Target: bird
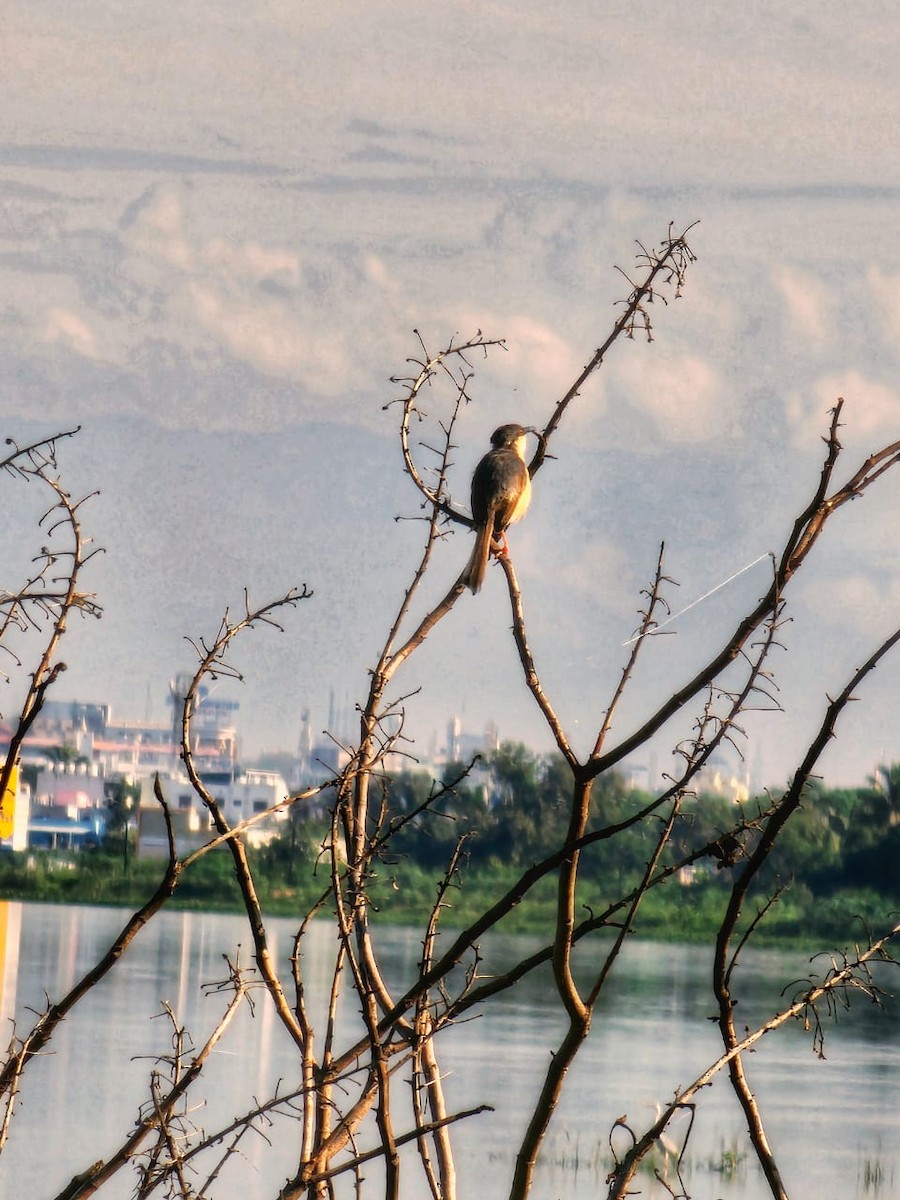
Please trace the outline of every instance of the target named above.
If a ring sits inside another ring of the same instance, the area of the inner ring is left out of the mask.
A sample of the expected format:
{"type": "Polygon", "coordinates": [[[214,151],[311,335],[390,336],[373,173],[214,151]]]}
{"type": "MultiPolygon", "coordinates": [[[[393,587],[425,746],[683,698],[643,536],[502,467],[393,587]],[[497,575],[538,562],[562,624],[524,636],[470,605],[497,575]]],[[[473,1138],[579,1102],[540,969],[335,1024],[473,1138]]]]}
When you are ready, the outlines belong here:
{"type": "Polygon", "coordinates": [[[471,489],[471,506],[476,528],[476,542],[461,581],[475,593],[481,589],[494,538],[502,539],[502,553],[506,550],[505,533],[506,528],[524,516],[531,498],[531,480],[525,457],[526,437],[530,430],[516,423],[499,426],[490,437],[492,449],[480,460],[473,474],[471,489]]]}

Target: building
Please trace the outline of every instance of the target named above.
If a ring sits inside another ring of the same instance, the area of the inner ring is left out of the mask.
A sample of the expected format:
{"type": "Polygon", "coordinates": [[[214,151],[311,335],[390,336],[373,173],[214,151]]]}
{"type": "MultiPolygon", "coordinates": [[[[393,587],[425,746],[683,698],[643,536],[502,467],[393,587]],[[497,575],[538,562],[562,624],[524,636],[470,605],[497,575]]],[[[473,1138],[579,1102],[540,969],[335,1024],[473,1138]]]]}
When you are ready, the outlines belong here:
{"type": "MultiPolygon", "coordinates": [[[[139,854],[168,854],[168,841],[162,811],[153,793],[153,779],[159,775],[175,829],[179,853],[189,852],[209,839],[212,820],[201,798],[195,792],[183,768],[181,739],[184,705],[193,677],[180,673],[169,683],[170,720],[160,722],[119,720],[106,704],[47,700],[28,731],[19,762],[37,776],[28,819],[28,844],[43,847],[73,848],[101,841],[109,820],[107,795],[120,780],[141,786],[141,799],[135,816],[139,854]]],[[[250,820],[244,836],[251,844],[263,844],[282,832],[289,815],[287,807],[262,817],[293,793],[337,777],[350,761],[349,738],[324,734],[314,738],[308,709],[302,712],[296,755],[275,755],[280,771],[239,768],[238,703],[200,687],[190,724],[192,764],[231,826],[250,820]]],[[[395,775],[413,769],[430,770],[437,779],[451,763],[466,763],[497,748],[499,741],[496,725],[489,723],[480,735],[464,731],[458,717],[447,724],[445,747],[433,746],[427,763],[401,750],[385,754],[379,769],[395,775]]],[[[490,795],[490,773],[480,761],[469,776],[469,784],[490,795]]],[[[8,753],[15,727],[0,722],[0,758],[8,753]]],[[[310,814],[323,812],[328,800],[311,800],[305,811],[310,814]]],[[[333,696],[329,716],[338,720],[333,696]]],[[[349,727],[349,716],[340,725],[349,727]]]]}
{"type": "Polygon", "coordinates": [[[484,755],[497,749],[500,744],[498,729],[494,722],[487,723],[482,734],[475,734],[463,731],[461,719],[455,715],[447,724],[445,753],[438,758],[444,763],[469,762],[477,755],[484,755]]]}
{"type": "Polygon", "coordinates": [[[19,772],[15,771],[0,808],[0,846],[7,850],[20,851],[27,849],[28,841],[28,831],[31,803],[31,789],[19,772]]]}
{"type": "MultiPolygon", "coordinates": [[[[106,777],[120,776],[134,780],[161,771],[170,771],[181,757],[181,717],[177,702],[183,706],[184,697],[176,691],[181,675],[171,686],[170,699],[175,707],[172,721],[160,723],[116,720],[110,706],[46,700],[29,730],[20,757],[22,763],[44,766],[63,757],[86,762],[106,777]]],[[[197,763],[218,769],[233,769],[238,759],[238,738],[236,726],[239,702],[211,696],[209,690],[201,687],[191,723],[192,753],[197,763]]],[[[0,756],[8,751],[13,729],[8,723],[0,724],[0,756]]]]}
{"type": "MultiPolygon", "coordinates": [[[[249,819],[254,821],[241,836],[252,846],[264,845],[283,832],[289,817],[288,806],[270,812],[290,796],[290,790],[282,775],[274,771],[249,770],[242,772],[210,771],[201,774],[201,781],[231,827],[249,819]]],[[[178,855],[189,853],[208,841],[215,831],[214,819],[185,774],[173,773],[160,780],[161,791],[169,808],[178,855]]],[[[139,857],[157,857],[169,855],[168,836],[164,815],[155,796],[155,777],[142,780],[140,805],[137,816],[137,853],[139,857]]]]}
{"type": "Polygon", "coordinates": [[[694,778],[690,787],[697,795],[710,794],[724,797],[736,804],[747,802],[751,792],[749,769],[744,762],[736,763],[720,751],[716,751],[708,760],[694,778]]]}
{"type": "MultiPolygon", "coordinates": [[[[21,780],[23,767],[37,773],[37,785],[31,798],[27,845],[42,848],[73,848],[102,841],[109,818],[104,785],[121,778],[131,783],[151,780],[158,773],[170,776],[179,772],[181,752],[180,715],[165,723],[117,721],[108,705],[46,700],[30,728],[19,757],[21,780]]],[[[239,702],[215,698],[201,687],[191,727],[193,758],[201,774],[234,780],[237,774],[238,741],[235,722],[239,702]]],[[[15,727],[8,723],[0,723],[0,758],[8,754],[15,727]]],[[[235,793],[235,799],[253,801],[249,794],[235,793]]]]}

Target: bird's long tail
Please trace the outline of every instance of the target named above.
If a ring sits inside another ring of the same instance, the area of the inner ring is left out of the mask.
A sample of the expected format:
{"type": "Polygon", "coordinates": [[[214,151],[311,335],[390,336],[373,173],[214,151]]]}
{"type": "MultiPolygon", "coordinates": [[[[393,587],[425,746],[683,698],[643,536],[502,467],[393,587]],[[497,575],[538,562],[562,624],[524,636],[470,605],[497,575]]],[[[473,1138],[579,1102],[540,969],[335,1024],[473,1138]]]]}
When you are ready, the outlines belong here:
{"type": "Polygon", "coordinates": [[[469,562],[463,576],[463,580],[469,587],[473,593],[477,593],[482,586],[485,576],[491,548],[493,524],[492,513],[485,525],[478,529],[476,539],[469,562]]]}

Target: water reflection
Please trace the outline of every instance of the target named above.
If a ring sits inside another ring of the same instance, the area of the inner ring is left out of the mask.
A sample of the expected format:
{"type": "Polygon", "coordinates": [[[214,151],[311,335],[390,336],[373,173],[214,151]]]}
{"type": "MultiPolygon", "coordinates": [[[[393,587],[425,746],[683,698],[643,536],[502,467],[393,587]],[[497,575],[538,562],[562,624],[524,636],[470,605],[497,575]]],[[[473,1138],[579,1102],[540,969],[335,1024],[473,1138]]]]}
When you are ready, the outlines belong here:
{"type": "MultiPolygon", "coordinates": [[[[170,1028],[158,1015],[165,1000],[201,1044],[219,1019],[226,997],[205,992],[202,985],[228,975],[224,955],[250,958],[250,938],[240,917],[164,913],[147,928],[111,975],[83,1001],[54,1037],[50,1053],[29,1066],[8,1148],[0,1158],[0,1194],[55,1196],[75,1172],[116,1149],[146,1100],[149,1063],[169,1048],[170,1028]]],[[[608,1131],[623,1113],[636,1128],[652,1120],[657,1107],[719,1054],[711,994],[709,953],[698,948],[633,942],[595,1018],[591,1039],[573,1069],[541,1162],[534,1195],[579,1200],[601,1194],[609,1162],[608,1131]]],[[[823,1062],[812,1053],[810,1036],[797,1024],[765,1039],[746,1064],[792,1197],[836,1195],[863,1200],[885,1200],[892,1195],[895,1168],[900,1159],[900,1013],[860,1002],[828,1032],[823,1062]]],[[[545,970],[524,981],[513,995],[497,997],[486,1012],[440,1035],[438,1044],[451,1109],[491,1103],[497,1112],[456,1128],[461,1196],[503,1197],[533,1096],[563,1028],[545,970]]],[[[127,916],[114,910],[2,903],[0,912],[0,1020],[29,1024],[29,1009],[43,1009],[45,988],[56,999],[105,951],[127,916]]],[[[254,1016],[244,1012],[203,1075],[204,1108],[195,1119],[208,1130],[253,1106],[253,1099],[297,1084],[292,1047],[262,996],[254,1016]]],[[[685,1172],[694,1200],[761,1200],[767,1193],[743,1139],[743,1117],[722,1079],[701,1094],[685,1172]]],[[[270,1130],[271,1147],[260,1137],[245,1143],[245,1159],[229,1181],[226,1194],[254,1200],[270,1197],[294,1166],[296,1128],[285,1119],[270,1130]]],[[[743,1017],[749,1024],[778,1004],[783,986],[810,969],[801,954],[749,953],[737,983],[743,1017]]],[[[307,990],[322,1012],[330,980],[335,934],[325,922],[312,928],[302,958],[307,990]]],[[[396,988],[414,975],[421,942],[412,930],[381,931],[385,976],[396,988]]],[[[486,940],[482,973],[503,969],[529,941],[486,940]]],[[[279,919],[270,925],[273,954],[287,971],[294,924],[279,919]]],[[[132,1180],[124,1176],[102,1191],[105,1197],[129,1197],[132,1180]]],[[[350,999],[340,1036],[350,1038],[360,1026],[350,999]]],[[[637,1182],[646,1197],[667,1195],[646,1173],[637,1182]]],[[[662,1152],[654,1165],[663,1173],[673,1165],[662,1152]]]]}
{"type": "Polygon", "coordinates": [[[16,997],[16,987],[19,968],[19,951],[21,927],[22,905],[0,900],[0,1019],[4,1019],[15,1011],[16,997]]]}

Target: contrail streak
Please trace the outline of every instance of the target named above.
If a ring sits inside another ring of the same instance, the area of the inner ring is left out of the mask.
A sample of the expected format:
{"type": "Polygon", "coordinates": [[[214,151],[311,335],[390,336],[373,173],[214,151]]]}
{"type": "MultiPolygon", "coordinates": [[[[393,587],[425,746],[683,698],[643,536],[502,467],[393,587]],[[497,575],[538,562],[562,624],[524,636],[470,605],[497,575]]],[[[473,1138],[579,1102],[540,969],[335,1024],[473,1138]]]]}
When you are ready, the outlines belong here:
{"type": "MultiPolygon", "coordinates": [[[[769,553],[764,553],[740,569],[677,612],[670,615],[667,619],[646,632],[646,636],[654,636],[667,626],[732,582],[760,562],[770,557],[769,553]]],[[[627,646],[638,640],[641,634],[637,634],[621,644],[627,646]]]]}

